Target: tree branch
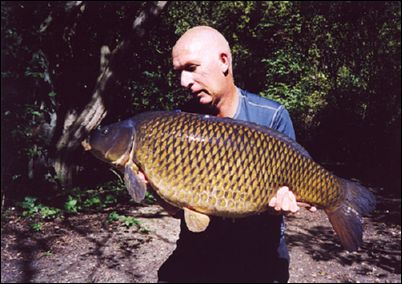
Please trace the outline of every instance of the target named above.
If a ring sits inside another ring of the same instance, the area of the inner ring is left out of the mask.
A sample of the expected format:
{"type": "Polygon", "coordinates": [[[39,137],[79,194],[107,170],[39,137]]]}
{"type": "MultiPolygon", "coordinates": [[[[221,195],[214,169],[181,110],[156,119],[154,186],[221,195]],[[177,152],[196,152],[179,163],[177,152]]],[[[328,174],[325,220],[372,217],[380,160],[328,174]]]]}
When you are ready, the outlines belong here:
{"type": "MultiPolygon", "coordinates": [[[[68,127],[64,131],[56,145],[56,148],[59,154],[54,164],[56,172],[60,178],[64,177],[68,168],[66,161],[68,154],[79,146],[82,139],[93,129],[100,123],[107,113],[102,97],[106,86],[113,74],[112,68],[116,59],[117,55],[124,51],[128,51],[132,39],[123,40],[111,53],[108,46],[102,46],[100,60],[100,73],[97,79],[93,94],[90,102],[85,107],[83,111],[78,115],[73,123],[68,127]]],[[[166,5],[168,1],[159,1],[147,6],[135,19],[132,27],[134,34],[138,37],[142,37],[145,33],[145,27],[151,20],[159,15],[166,5]]],[[[81,1],[70,1],[76,3],[81,1]]]]}

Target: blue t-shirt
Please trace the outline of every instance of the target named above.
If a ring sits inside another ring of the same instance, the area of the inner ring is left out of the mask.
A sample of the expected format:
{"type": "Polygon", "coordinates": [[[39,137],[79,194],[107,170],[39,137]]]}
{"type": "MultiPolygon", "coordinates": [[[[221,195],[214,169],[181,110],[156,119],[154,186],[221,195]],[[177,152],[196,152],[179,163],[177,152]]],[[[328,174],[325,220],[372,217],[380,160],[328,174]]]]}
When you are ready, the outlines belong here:
{"type": "Polygon", "coordinates": [[[242,120],[255,123],[272,128],[282,133],[295,140],[295,132],[288,112],[283,106],[277,102],[267,99],[257,95],[238,88],[240,98],[238,107],[233,119],[242,120]]]}

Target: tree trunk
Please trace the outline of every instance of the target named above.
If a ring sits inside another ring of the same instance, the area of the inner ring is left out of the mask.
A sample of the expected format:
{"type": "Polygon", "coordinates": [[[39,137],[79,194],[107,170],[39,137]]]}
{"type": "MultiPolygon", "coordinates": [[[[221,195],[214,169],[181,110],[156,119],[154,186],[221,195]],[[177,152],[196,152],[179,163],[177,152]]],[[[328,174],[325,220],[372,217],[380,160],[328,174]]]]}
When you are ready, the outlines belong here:
{"type": "MultiPolygon", "coordinates": [[[[69,111],[65,119],[63,132],[56,145],[56,157],[54,161],[54,169],[62,187],[68,188],[72,186],[72,178],[77,169],[71,154],[77,149],[81,142],[93,128],[100,124],[100,123],[107,113],[102,97],[106,86],[110,80],[113,74],[113,68],[118,55],[121,59],[121,54],[130,50],[132,39],[123,40],[111,53],[108,46],[103,46],[100,51],[100,71],[91,100],[79,115],[74,111],[69,111]]],[[[152,19],[158,16],[165,7],[168,1],[159,1],[157,2],[148,4],[139,14],[133,22],[132,32],[137,38],[143,36],[152,19]]]]}

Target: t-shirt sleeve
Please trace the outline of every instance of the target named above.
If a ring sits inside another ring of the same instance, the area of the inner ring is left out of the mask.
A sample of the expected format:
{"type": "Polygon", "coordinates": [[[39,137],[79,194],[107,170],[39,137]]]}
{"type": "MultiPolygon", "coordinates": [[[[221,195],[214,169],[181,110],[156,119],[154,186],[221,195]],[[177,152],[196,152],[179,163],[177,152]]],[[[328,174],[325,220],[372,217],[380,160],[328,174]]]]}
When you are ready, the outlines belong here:
{"type": "Polygon", "coordinates": [[[273,123],[272,128],[286,135],[296,141],[296,137],[292,122],[289,114],[287,110],[283,107],[281,107],[276,116],[273,123]]]}

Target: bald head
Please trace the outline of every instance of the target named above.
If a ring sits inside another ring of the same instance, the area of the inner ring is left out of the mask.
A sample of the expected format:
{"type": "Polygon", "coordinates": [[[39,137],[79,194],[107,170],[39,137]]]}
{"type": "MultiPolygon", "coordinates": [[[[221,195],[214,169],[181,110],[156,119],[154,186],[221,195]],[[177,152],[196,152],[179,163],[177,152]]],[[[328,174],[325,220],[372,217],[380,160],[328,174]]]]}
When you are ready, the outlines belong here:
{"type": "Polygon", "coordinates": [[[173,65],[174,69],[180,73],[181,86],[191,91],[193,95],[199,98],[200,103],[205,104],[212,104],[217,106],[226,99],[237,95],[237,90],[234,84],[232,70],[232,59],[229,44],[222,34],[210,27],[206,26],[197,26],[186,31],[179,39],[173,48],[172,53],[173,65]]]}
{"type": "Polygon", "coordinates": [[[196,26],[186,31],[180,38],[176,43],[173,49],[179,48],[200,49],[206,49],[217,54],[225,53],[231,58],[231,54],[229,45],[227,41],[223,35],[215,29],[211,27],[207,26],[196,26]]]}

